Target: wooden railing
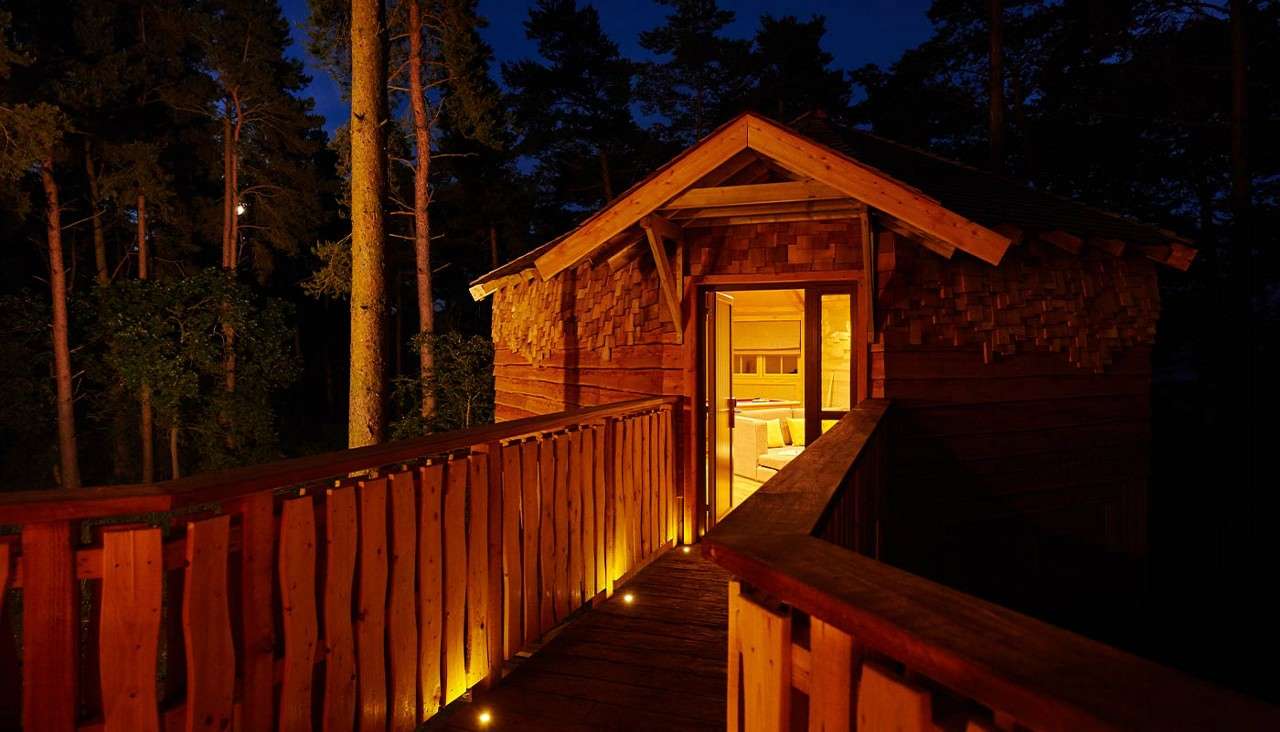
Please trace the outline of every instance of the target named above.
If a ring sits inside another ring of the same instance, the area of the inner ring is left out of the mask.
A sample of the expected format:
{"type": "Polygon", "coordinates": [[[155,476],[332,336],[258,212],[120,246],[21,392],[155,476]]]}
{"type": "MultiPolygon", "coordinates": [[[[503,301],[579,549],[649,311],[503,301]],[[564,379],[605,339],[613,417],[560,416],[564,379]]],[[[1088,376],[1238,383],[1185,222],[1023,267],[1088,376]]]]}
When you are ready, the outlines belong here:
{"type": "Polygon", "coordinates": [[[728,729],[733,730],[976,730],[1280,730],[1280,710],[875,561],[879,537],[877,511],[890,477],[883,471],[888,403],[872,399],[851,412],[703,538],[704,553],[736,576],[729,584],[728,729]]]}
{"type": "MultiPolygon", "coordinates": [[[[18,528],[0,539],[0,595],[9,619],[20,618],[20,647],[6,625],[0,625],[0,694],[21,694],[21,720],[26,730],[270,730],[409,730],[478,684],[500,678],[505,662],[674,542],[677,521],[673,399],[655,398],[514,421],[460,432],[257,466],[156,485],[98,489],[72,494],[0,494],[0,524],[18,528]]],[[[0,728],[17,726],[16,699],[10,697],[0,728]]]]}

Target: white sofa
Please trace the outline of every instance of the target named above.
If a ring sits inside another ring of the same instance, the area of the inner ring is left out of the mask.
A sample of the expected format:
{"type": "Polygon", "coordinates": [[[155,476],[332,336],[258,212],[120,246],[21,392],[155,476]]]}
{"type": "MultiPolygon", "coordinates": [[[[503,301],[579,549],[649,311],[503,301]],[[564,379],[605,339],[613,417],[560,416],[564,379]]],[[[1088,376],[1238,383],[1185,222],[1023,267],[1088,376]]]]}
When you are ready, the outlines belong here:
{"type": "Polygon", "coordinates": [[[792,459],[803,451],[804,446],[791,444],[785,420],[789,418],[803,418],[803,409],[799,407],[777,406],[751,408],[745,405],[735,413],[735,428],[733,432],[733,466],[736,474],[761,482],[767,481],[792,459]],[[768,443],[767,422],[776,419],[783,419],[784,446],[769,448],[768,443]]]}

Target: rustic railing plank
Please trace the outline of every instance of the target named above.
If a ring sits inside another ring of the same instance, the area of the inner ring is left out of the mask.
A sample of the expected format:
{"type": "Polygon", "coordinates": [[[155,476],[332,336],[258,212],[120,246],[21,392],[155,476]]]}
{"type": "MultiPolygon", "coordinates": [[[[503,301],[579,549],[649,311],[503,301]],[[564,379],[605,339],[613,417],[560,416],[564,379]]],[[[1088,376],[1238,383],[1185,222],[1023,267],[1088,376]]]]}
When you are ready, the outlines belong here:
{"type": "Polygon", "coordinates": [[[489,673],[487,623],[488,619],[489,585],[488,581],[489,555],[488,533],[489,525],[489,490],[487,454],[474,454],[467,459],[470,475],[469,498],[469,519],[467,569],[468,580],[466,588],[468,620],[467,647],[467,687],[472,686],[484,680],[489,673]]]}
{"type": "Polygon", "coordinates": [[[23,719],[26,730],[70,730],[74,729],[77,700],[77,665],[76,621],[79,616],[70,523],[63,522],[28,524],[22,530],[22,554],[24,579],[23,600],[23,719]]]}
{"type": "Polygon", "coordinates": [[[467,585],[466,502],[467,497],[468,463],[466,458],[449,459],[447,466],[444,501],[444,670],[445,705],[462,696],[467,688],[465,645],[467,585]]]}
{"type": "Polygon", "coordinates": [[[358,539],[358,526],[355,487],[329,489],[326,493],[325,547],[326,567],[324,585],[324,634],[326,667],[323,729],[327,732],[349,732],[354,724],[356,700],[355,646],[352,615],[354,578],[358,539]]]}
{"type": "Polygon", "coordinates": [[[520,445],[522,473],[521,490],[523,529],[523,603],[524,623],[523,638],[525,643],[534,642],[541,634],[541,585],[539,579],[539,560],[541,544],[540,527],[542,510],[539,495],[540,465],[540,441],[529,439],[520,445]]]}
{"type": "Polygon", "coordinates": [[[570,441],[567,434],[561,433],[553,438],[555,453],[555,466],[552,505],[555,541],[552,559],[553,567],[553,602],[556,622],[562,622],[569,613],[569,563],[570,545],[569,539],[570,471],[570,441]]]}
{"type": "Polygon", "coordinates": [[[523,587],[523,564],[521,554],[521,504],[523,472],[521,464],[522,445],[517,442],[501,447],[502,460],[503,562],[502,568],[504,605],[503,624],[504,629],[502,655],[503,659],[510,659],[524,644],[523,587]]]}
{"type": "Polygon", "coordinates": [[[855,661],[853,640],[850,635],[816,618],[811,618],[810,626],[809,732],[847,732],[853,729],[853,690],[855,686],[855,661]]]}
{"type": "MultiPolygon", "coordinates": [[[[729,612],[732,616],[741,666],[740,679],[742,698],[741,706],[746,729],[778,730],[790,728],[791,669],[791,618],[789,613],[778,613],[765,608],[731,588],[729,612]]],[[[738,663],[738,658],[731,658],[730,663],[738,663]]]]}
{"type": "Polygon", "coordinates": [[[857,714],[857,729],[861,731],[932,732],[936,730],[932,722],[932,709],[931,696],[927,691],[902,681],[877,664],[865,663],[862,668],[858,691],[857,714]]]}
{"type": "Polygon", "coordinates": [[[417,527],[414,471],[402,470],[390,475],[390,588],[387,612],[388,624],[387,632],[390,675],[389,722],[392,730],[413,730],[418,722],[418,657],[419,647],[415,591],[417,527]]]}
{"type": "Polygon", "coordinates": [[[160,724],[156,682],[160,631],[163,575],[161,531],[157,528],[106,531],[103,535],[103,572],[101,606],[100,641],[98,650],[104,724],[105,732],[159,732],[160,724]]]}
{"type": "Polygon", "coordinates": [[[539,601],[540,623],[543,632],[552,628],[556,621],[554,601],[555,581],[556,528],[555,517],[556,452],[554,438],[545,435],[539,444],[540,483],[539,487],[541,514],[540,526],[539,571],[540,597],[539,601]]]}
{"type": "Polygon", "coordinates": [[[583,598],[583,572],[584,568],[582,534],[583,467],[581,460],[581,431],[572,431],[566,436],[568,473],[566,497],[568,520],[567,582],[568,586],[567,601],[570,612],[581,606],[583,598]]]}
{"type": "Polygon", "coordinates": [[[241,702],[241,723],[244,729],[263,729],[271,724],[273,713],[275,626],[273,615],[273,567],[275,555],[275,535],[276,527],[272,494],[268,492],[254,495],[243,501],[240,511],[241,522],[240,581],[241,642],[239,649],[243,671],[241,702]]]}
{"type": "Polygon", "coordinates": [[[283,501],[280,530],[279,577],[284,643],[284,657],[279,703],[279,730],[309,732],[312,728],[312,683],[318,637],[318,623],[316,603],[316,530],[313,498],[305,496],[283,501]]]}
{"type": "Polygon", "coordinates": [[[421,716],[424,720],[435,714],[442,705],[442,644],[444,633],[443,530],[441,515],[444,495],[445,466],[443,462],[435,462],[420,469],[420,486],[418,515],[418,609],[421,628],[419,638],[419,659],[421,716]]]}
{"type": "Polygon", "coordinates": [[[188,562],[184,582],[183,624],[187,666],[186,728],[188,732],[203,730],[218,732],[229,729],[233,718],[233,699],[235,676],[235,655],[228,597],[228,565],[230,516],[223,516],[187,523],[186,545],[188,562]]]}
{"type": "Polygon", "coordinates": [[[357,710],[357,728],[362,732],[381,732],[387,728],[388,706],[386,667],[386,607],[388,568],[387,523],[387,481],[384,477],[360,481],[357,490],[359,505],[359,538],[357,608],[355,625],[358,705],[357,710]]]}
{"type": "Polygon", "coordinates": [[[596,572],[595,506],[594,465],[594,429],[585,428],[579,433],[578,454],[575,462],[579,467],[579,484],[581,500],[581,524],[582,578],[584,590],[584,599],[591,600],[598,592],[596,572]]]}
{"type": "Polygon", "coordinates": [[[606,472],[605,463],[605,432],[607,427],[601,425],[592,427],[591,460],[593,479],[594,526],[593,530],[595,562],[595,575],[594,584],[596,593],[607,592],[608,555],[606,545],[606,507],[605,494],[606,490],[605,479],[606,472]]]}

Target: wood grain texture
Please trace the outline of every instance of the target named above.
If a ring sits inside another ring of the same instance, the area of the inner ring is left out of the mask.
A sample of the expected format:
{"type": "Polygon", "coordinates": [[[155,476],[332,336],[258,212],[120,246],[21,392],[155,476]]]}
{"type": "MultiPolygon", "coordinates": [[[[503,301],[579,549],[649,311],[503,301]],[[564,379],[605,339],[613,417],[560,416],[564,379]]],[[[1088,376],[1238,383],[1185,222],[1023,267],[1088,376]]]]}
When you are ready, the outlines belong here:
{"type": "Polygon", "coordinates": [[[274,583],[273,572],[276,556],[276,521],[274,513],[274,496],[269,492],[262,492],[243,500],[239,511],[241,541],[239,587],[240,634],[239,656],[243,676],[241,680],[240,721],[244,729],[266,728],[273,720],[275,653],[274,583]]]}
{"type": "Polygon", "coordinates": [[[466,596],[468,620],[467,643],[467,686],[471,687],[485,679],[489,673],[487,624],[488,620],[489,585],[488,581],[489,557],[488,531],[489,527],[489,506],[488,463],[486,454],[471,454],[467,461],[470,474],[469,499],[469,519],[466,596]]]}
{"type": "Polygon", "coordinates": [[[23,609],[23,722],[26,730],[74,730],[77,696],[77,620],[79,616],[70,523],[65,522],[24,525],[22,531],[23,609]]]}
{"type": "Polygon", "coordinates": [[[538,553],[540,597],[539,601],[540,627],[543,634],[555,625],[556,619],[554,596],[555,592],[555,555],[557,550],[555,517],[556,451],[554,437],[544,436],[539,443],[539,489],[541,513],[539,549],[538,553]]]}
{"type": "Polygon", "coordinates": [[[359,481],[357,492],[359,507],[359,545],[355,626],[356,663],[358,682],[357,729],[361,732],[380,732],[386,729],[389,720],[386,651],[386,615],[388,570],[387,509],[388,482],[385,477],[359,481]]]}
{"type": "Polygon", "coordinates": [[[808,728],[810,732],[848,732],[854,728],[853,703],[854,696],[855,664],[853,640],[850,635],[816,618],[810,619],[809,717],[808,728]]]}
{"type": "Polygon", "coordinates": [[[487,466],[488,516],[487,586],[486,621],[488,664],[485,682],[487,687],[491,687],[501,679],[504,660],[503,650],[505,642],[503,623],[504,610],[503,581],[503,549],[504,545],[503,502],[503,466],[501,442],[495,441],[486,445],[484,458],[487,466]]]}
{"type": "Polygon", "coordinates": [[[590,601],[600,589],[597,583],[596,521],[595,474],[594,461],[595,457],[594,442],[597,430],[585,427],[580,433],[576,463],[580,468],[579,480],[582,505],[581,527],[582,531],[582,562],[584,593],[584,599],[590,601]]]}
{"type": "Polygon", "coordinates": [[[354,725],[357,687],[352,609],[354,580],[358,543],[358,525],[356,489],[349,486],[326,490],[324,608],[325,680],[322,725],[327,732],[349,732],[354,725]]]}
{"type": "Polygon", "coordinates": [[[228,564],[230,517],[226,515],[187,524],[186,548],[188,564],[184,578],[183,628],[185,641],[187,672],[186,731],[204,730],[218,732],[229,729],[233,718],[233,700],[235,676],[235,655],[228,597],[228,564]]]}
{"type": "Polygon", "coordinates": [[[444,679],[444,704],[449,704],[466,692],[468,686],[465,645],[467,617],[466,612],[468,575],[467,564],[467,534],[466,527],[468,463],[465,458],[449,459],[447,466],[444,500],[444,679]]]}
{"type": "Polygon", "coordinates": [[[787,729],[790,723],[791,675],[791,620],[789,612],[781,614],[765,608],[739,592],[730,596],[730,608],[740,653],[743,724],[748,729],[787,729]]]}
{"type": "Polygon", "coordinates": [[[929,693],[900,679],[879,664],[867,663],[862,667],[857,698],[857,730],[891,730],[903,732],[932,732],[936,729],[932,722],[932,701],[929,693]]]}
{"type": "Polygon", "coordinates": [[[553,603],[556,622],[562,622],[567,616],[570,610],[569,581],[569,560],[570,552],[569,509],[571,504],[569,480],[571,466],[570,461],[570,438],[566,433],[556,434],[553,439],[555,454],[554,483],[552,487],[553,528],[555,539],[554,552],[552,556],[553,592],[553,603]]]}
{"type": "Polygon", "coordinates": [[[111,530],[103,532],[103,569],[100,634],[98,648],[104,729],[108,732],[159,732],[160,726],[156,683],[162,596],[162,549],[160,528],[128,530],[111,530]]]}
{"type": "Polygon", "coordinates": [[[502,653],[503,659],[509,659],[524,646],[524,586],[521,529],[521,519],[522,481],[525,475],[521,464],[522,444],[512,443],[502,447],[503,468],[502,473],[503,550],[502,555],[504,643],[502,653]]]}
{"type": "Polygon", "coordinates": [[[390,587],[387,611],[387,643],[390,674],[389,724],[392,730],[413,730],[419,721],[419,650],[416,589],[417,559],[417,506],[415,470],[404,470],[390,474],[390,587]]]}
{"type": "Polygon", "coordinates": [[[581,606],[583,598],[583,580],[585,563],[583,557],[583,528],[582,524],[583,478],[584,467],[581,460],[581,430],[575,430],[567,434],[567,449],[566,462],[569,468],[566,487],[569,545],[567,560],[568,607],[570,612],[581,606]]]}
{"type": "Polygon", "coordinates": [[[312,684],[318,638],[318,621],[316,603],[316,529],[313,499],[309,496],[283,501],[280,526],[279,577],[284,643],[284,654],[279,700],[278,729],[284,731],[310,732],[312,728],[312,684]]]}
{"type": "Polygon", "coordinates": [[[523,637],[526,643],[535,641],[541,634],[541,616],[540,609],[541,587],[539,580],[539,570],[541,507],[539,499],[540,459],[540,441],[529,439],[520,445],[522,471],[521,492],[523,527],[523,591],[522,595],[524,619],[523,637]]]}
{"type": "Polygon", "coordinates": [[[607,489],[605,479],[606,473],[605,456],[606,451],[605,436],[607,426],[603,424],[593,428],[592,451],[591,459],[593,476],[594,520],[594,551],[596,558],[594,583],[597,593],[608,591],[608,582],[606,578],[609,563],[606,545],[607,512],[605,494],[607,489]]]}
{"type": "Polygon", "coordinates": [[[419,659],[421,718],[426,719],[434,715],[442,705],[443,696],[442,675],[442,656],[444,629],[445,585],[443,579],[444,557],[442,516],[445,480],[445,463],[434,462],[421,468],[419,475],[420,483],[418,517],[418,607],[420,627],[419,659]]]}

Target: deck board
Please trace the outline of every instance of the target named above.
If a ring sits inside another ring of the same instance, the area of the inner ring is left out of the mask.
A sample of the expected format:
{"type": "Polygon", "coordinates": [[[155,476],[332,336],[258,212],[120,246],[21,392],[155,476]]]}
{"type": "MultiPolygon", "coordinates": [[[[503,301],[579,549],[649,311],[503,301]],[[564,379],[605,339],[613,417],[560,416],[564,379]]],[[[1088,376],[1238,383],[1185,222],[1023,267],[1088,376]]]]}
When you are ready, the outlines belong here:
{"type": "Polygon", "coordinates": [[[704,730],[724,729],[727,640],[727,573],[706,560],[696,551],[688,553],[669,551],[616,591],[611,599],[574,617],[557,635],[489,691],[475,690],[472,704],[455,704],[426,725],[427,730],[704,730]],[[493,724],[481,727],[476,718],[481,710],[490,710],[493,724]],[[635,593],[635,602],[629,606],[622,601],[625,592],[635,593]]]}

